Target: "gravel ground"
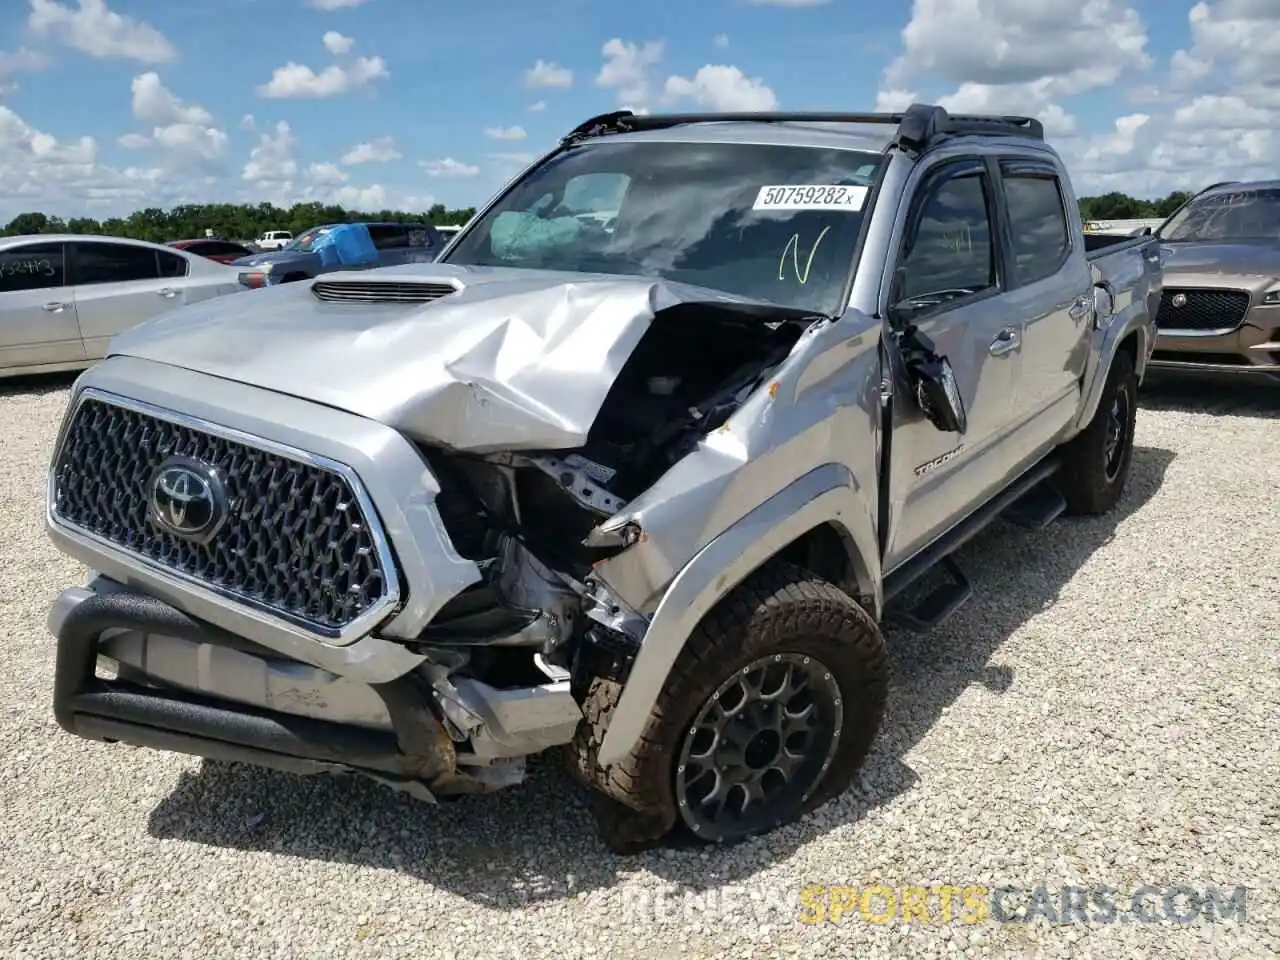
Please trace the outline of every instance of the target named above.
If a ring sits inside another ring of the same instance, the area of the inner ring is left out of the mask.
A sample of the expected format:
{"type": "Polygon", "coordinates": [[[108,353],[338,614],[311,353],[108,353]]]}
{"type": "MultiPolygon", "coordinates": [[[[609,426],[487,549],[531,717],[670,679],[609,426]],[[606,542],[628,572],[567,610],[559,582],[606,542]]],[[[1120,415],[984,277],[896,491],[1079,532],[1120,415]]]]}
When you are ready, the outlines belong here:
{"type": "Polygon", "coordinates": [[[43,476],[68,387],[65,380],[0,389],[0,637],[0,955],[15,957],[540,957],[955,956],[1274,957],[1280,953],[1280,584],[1276,532],[1280,527],[1280,391],[1242,386],[1154,386],[1139,417],[1139,441],[1128,495],[1112,518],[1062,522],[1042,534],[997,526],[963,551],[980,593],[952,622],[930,636],[893,635],[895,690],[885,733],[858,789],[797,825],[739,849],[615,858],[597,844],[581,799],[550,764],[540,765],[528,786],[499,795],[433,808],[363,783],[303,779],[76,739],[57,730],[48,707],[54,658],[44,624],[48,601],[84,571],[52,551],[41,530],[43,476]],[[1249,887],[1245,921],[1170,923],[1155,897],[1156,923],[869,922],[855,911],[840,922],[798,922],[801,886],[878,884],[1018,886],[1105,885],[1127,893],[1139,885],[1249,887]]]}

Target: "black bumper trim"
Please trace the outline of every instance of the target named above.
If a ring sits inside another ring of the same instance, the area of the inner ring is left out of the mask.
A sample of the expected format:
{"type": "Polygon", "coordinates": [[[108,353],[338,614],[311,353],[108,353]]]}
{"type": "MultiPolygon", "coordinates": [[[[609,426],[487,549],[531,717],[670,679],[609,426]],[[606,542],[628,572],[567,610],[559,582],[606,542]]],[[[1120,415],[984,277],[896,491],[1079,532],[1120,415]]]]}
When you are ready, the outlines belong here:
{"type": "Polygon", "coordinates": [[[125,591],[94,594],[76,603],[55,624],[57,649],[53,712],[61,728],[85,739],[127,742],[135,745],[300,772],[315,772],[336,767],[428,782],[453,769],[456,759],[450,738],[428,708],[429,692],[414,673],[374,687],[386,705],[395,734],[219,702],[180,690],[142,686],[122,680],[104,680],[96,676],[99,637],[105,630],[126,629],[170,636],[193,642],[243,647],[245,642],[192,618],[156,598],[125,591]]]}

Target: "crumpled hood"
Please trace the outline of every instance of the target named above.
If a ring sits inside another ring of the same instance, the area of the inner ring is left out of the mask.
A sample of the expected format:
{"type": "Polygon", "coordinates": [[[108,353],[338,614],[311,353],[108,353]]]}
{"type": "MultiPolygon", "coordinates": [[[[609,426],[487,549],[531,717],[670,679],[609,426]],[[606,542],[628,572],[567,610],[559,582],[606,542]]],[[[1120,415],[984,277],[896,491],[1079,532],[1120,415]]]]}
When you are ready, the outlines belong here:
{"type": "MultiPolygon", "coordinates": [[[[319,278],[341,283],[412,282],[457,283],[462,290],[425,304],[324,302],[312,295],[310,283],[296,283],[220,297],[178,309],[127,331],[110,342],[107,355],[126,355],[165,363],[311,400],[376,420],[417,438],[472,452],[580,447],[613,382],[657,312],[680,303],[711,302],[757,309],[768,305],[701,288],[652,279],[422,263],[373,270],[327,274],[319,278]]],[[[778,318],[792,311],[776,307],[778,318]]]]}
{"type": "Polygon", "coordinates": [[[1259,242],[1225,243],[1205,242],[1165,243],[1161,245],[1164,275],[1184,273],[1221,273],[1229,275],[1264,277],[1280,277],[1280,243],[1261,241],[1259,242]]]}

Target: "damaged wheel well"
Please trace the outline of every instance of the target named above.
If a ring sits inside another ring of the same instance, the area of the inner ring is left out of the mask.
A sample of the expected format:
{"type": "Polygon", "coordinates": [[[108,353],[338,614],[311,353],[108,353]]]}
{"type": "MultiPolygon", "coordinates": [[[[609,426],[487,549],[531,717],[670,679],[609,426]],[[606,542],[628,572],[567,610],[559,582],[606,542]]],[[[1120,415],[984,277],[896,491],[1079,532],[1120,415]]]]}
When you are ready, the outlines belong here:
{"type": "Polygon", "coordinates": [[[870,600],[862,586],[865,579],[865,567],[851,538],[839,525],[832,522],[824,522],[802,534],[779,551],[776,557],[805,569],[831,583],[847,593],[874,615],[870,600]]]}

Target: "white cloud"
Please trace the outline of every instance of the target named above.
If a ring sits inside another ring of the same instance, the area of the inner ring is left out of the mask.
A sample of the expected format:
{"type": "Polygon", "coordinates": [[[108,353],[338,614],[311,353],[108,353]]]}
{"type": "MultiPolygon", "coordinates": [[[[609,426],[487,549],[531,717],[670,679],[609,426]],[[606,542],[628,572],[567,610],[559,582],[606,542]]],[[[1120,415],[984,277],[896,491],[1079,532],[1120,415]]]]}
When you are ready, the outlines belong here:
{"type": "Polygon", "coordinates": [[[138,133],[126,134],[118,141],[123,148],[134,150],[154,145],[174,154],[174,162],[181,163],[190,159],[211,163],[221,160],[225,153],[229,139],[225,132],[215,126],[212,114],[202,106],[182,101],[166,87],[154,71],[134,76],[131,87],[131,106],[134,117],[152,126],[150,136],[138,133]]]}
{"type": "Polygon", "coordinates": [[[341,162],[345,165],[356,165],[370,163],[390,162],[401,158],[402,154],[396,149],[393,136],[385,136],[372,141],[358,143],[344,154],[341,158],[341,162]]]}
{"type": "Polygon", "coordinates": [[[441,159],[432,161],[419,161],[418,165],[431,177],[443,177],[468,178],[476,176],[480,171],[479,167],[461,162],[450,157],[446,157],[441,159]]]}
{"type": "Polygon", "coordinates": [[[337,31],[330,30],[325,33],[322,38],[323,45],[334,55],[342,55],[348,53],[353,46],[355,41],[350,37],[345,36],[337,31]]]}
{"type": "Polygon", "coordinates": [[[650,96],[651,80],[649,71],[661,61],[665,48],[662,41],[647,41],[642,44],[631,43],[618,38],[612,38],[604,44],[601,50],[604,61],[595,81],[598,86],[615,90],[620,104],[632,108],[646,106],[650,96]]]}
{"type": "Polygon", "coordinates": [[[533,66],[524,72],[523,79],[525,86],[536,88],[553,88],[564,89],[572,86],[574,76],[572,71],[554,62],[549,62],[538,59],[533,66]]]}
{"type": "Polygon", "coordinates": [[[345,8],[350,8],[359,6],[368,0],[308,0],[309,5],[316,9],[327,11],[332,11],[345,8]]]}
{"type": "MultiPolygon", "coordinates": [[[[720,110],[768,111],[778,108],[778,98],[760,77],[749,77],[737,66],[706,64],[691,77],[671,75],[660,86],[660,101],[669,104],[688,98],[704,108],[720,110]]],[[[664,55],[665,47],[663,41],[629,42],[617,37],[604,44],[601,51],[604,62],[596,78],[597,85],[615,90],[620,107],[641,114],[649,113],[654,100],[654,75],[664,55]]]]}
{"type": "Polygon", "coordinates": [[[219,129],[195,123],[178,123],[153,128],[152,140],[158,145],[179,154],[208,161],[217,161],[224,155],[228,142],[227,134],[219,129]]]}
{"type": "Polygon", "coordinates": [[[714,46],[718,49],[727,49],[730,44],[729,37],[724,33],[719,33],[714,36],[712,41],[714,46]]]}
{"type": "Polygon", "coordinates": [[[380,183],[365,187],[345,186],[333,192],[333,202],[346,208],[364,211],[376,211],[388,208],[387,195],[385,188],[380,183]]]}
{"type": "Polygon", "coordinates": [[[1086,0],[1075,7],[1045,0],[914,0],[911,19],[902,33],[902,53],[889,65],[876,101],[880,109],[901,109],[914,100],[935,101],[955,111],[1030,114],[1039,117],[1064,158],[1078,193],[1088,195],[1117,190],[1141,197],[1163,196],[1175,189],[1197,189],[1217,180],[1271,178],[1280,160],[1280,4],[1273,0],[1200,0],[1181,7],[1192,40],[1168,58],[1164,77],[1157,76],[1135,0],[1086,0]],[[1079,94],[1108,89],[1088,102],[1118,104],[1120,114],[1105,131],[1089,130],[1072,112],[1079,94]],[[956,43],[957,37],[983,37],[983,43],[956,43]]]}
{"type": "Polygon", "coordinates": [[[16,158],[36,161],[54,166],[65,165],[92,165],[97,159],[97,143],[92,137],[84,136],[73,142],[63,142],[51,135],[31,126],[12,110],[0,104],[0,156],[10,161],[16,158]]]}
{"type": "Polygon", "coordinates": [[[278,121],[273,132],[260,134],[258,145],[253,148],[241,174],[242,179],[264,187],[276,187],[286,190],[291,189],[292,182],[298,173],[297,148],[298,144],[290,126],[286,121],[278,121]]]}
{"type": "Polygon", "coordinates": [[[527,137],[527,133],[522,127],[518,126],[505,127],[499,126],[487,127],[484,132],[486,136],[492,139],[511,141],[522,140],[527,137]]]}
{"type": "Polygon", "coordinates": [[[213,119],[209,111],[198,105],[184,103],[163,85],[157,73],[148,72],[134,77],[132,84],[132,110],[135,118],[161,125],[180,123],[211,124],[213,119]]]}
{"type": "Polygon", "coordinates": [[[380,56],[357,58],[346,66],[334,64],[317,73],[309,66],[292,62],[275,69],[271,80],[257,88],[258,95],[272,99],[318,99],[339,95],[368,86],[372,81],[389,76],[385,62],[380,56]]]}
{"type": "Polygon", "coordinates": [[[34,34],[51,36],[68,46],[94,57],[127,59],[156,64],[167,62],[177,57],[177,49],[163,34],[150,25],[119,14],[109,9],[105,0],[79,0],[74,7],[54,0],[30,0],[29,27],[34,34]]]}
{"type": "Polygon", "coordinates": [[[240,128],[245,131],[252,131],[256,129],[256,123],[254,115],[250,113],[243,116],[240,122],[240,128]]]}
{"type": "Polygon", "coordinates": [[[887,68],[887,86],[901,88],[904,82],[924,73],[944,82],[1004,86],[1052,78],[1052,94],[1072,94],[1111,85],[1128,69],[1144,70],[1151,65],[1146,32],[1137,11],[1118,0],[1086,0],[1079,6],[1048,0],[989,0],[985,3],[950,0],[914,0],[911,19],[902,32],[904,53],[887,68]],[[960,37],[982,37],[982,43],[957,43],[960,37]]]}
{"type": "Polygon", "coordinates": [[[532,113],[536,113],[545,111],[547,107],[547,102],[544,100],[539,100],[527,106],[528,111],[532,113]]]}
{"type": "Polygon", "coordinates": [[[349,180],[348,175],[335,164],[330,162],[311,163],[307,171],[307,178],[318,185],[337,185],[345,183],[349,180]]]}
{"type": "Polygon", "coordinates": [[[17,89],[17,84],[11,79],[16,73],[40,70],[48,66],[49,60],[42,54],[25,47],[20,47],[12,52],[0,50],[0,96],[17,89]]]}
{"type": "Polygon", "coordinates": [[[665,82],[664,92],[669,101],[688,97],[704,108],[721,111],[770,111],[778,108],[778,100],[774,92],[759,78],[748,78],[737,66],[705,65],[691,79],[672,75],[665,82]]]}

